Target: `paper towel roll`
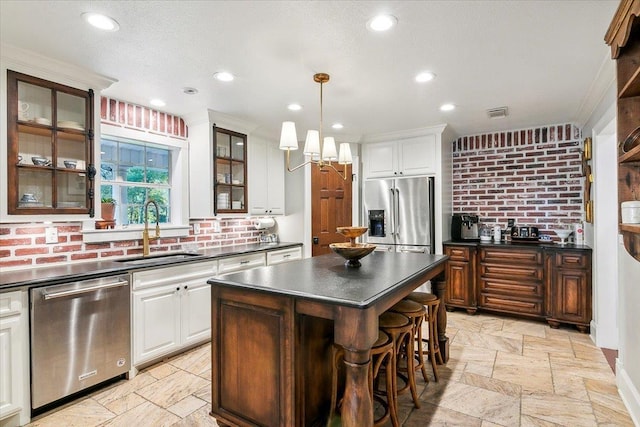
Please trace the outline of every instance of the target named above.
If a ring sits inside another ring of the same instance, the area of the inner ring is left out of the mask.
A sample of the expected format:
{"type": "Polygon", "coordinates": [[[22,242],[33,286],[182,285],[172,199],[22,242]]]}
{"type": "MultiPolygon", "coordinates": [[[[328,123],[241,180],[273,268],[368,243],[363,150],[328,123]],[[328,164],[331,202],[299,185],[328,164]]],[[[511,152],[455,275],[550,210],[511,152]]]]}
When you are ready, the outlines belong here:
{"type": "Polygon", "coordinates": [[[259,218],[254,220],[254,227],[259,230],[273,227],[275,224],[275,220],[272,218],[259,218]]]}

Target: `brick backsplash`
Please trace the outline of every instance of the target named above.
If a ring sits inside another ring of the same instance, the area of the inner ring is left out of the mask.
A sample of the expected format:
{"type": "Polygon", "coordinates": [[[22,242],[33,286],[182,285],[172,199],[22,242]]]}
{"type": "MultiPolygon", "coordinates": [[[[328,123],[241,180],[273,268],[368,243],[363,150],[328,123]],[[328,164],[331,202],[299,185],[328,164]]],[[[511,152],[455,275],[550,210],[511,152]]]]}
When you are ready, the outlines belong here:
{"type": "MultiPolygon", "coordinates": [[[[0,224],[0,268],[23,268],[92,260],[94,261],[134,255],[142,255],[142,239],[99,243],[86,243],[82,242],[81,224],[77,222],[51,224],[46,227],[56,227],[58,231],[58,242],[54,244],[45,244],[45,226],[41,224],[0,224]]],[[[150,242],[151,254],[169,251],[184,250],[183,245],[196,245],[201,249],[259,242],[261,232],[253,228],[251,219],[243,217],[241,218],[230,218],[212,219],[190,222],[200,224],[200,234],[194,235],[191,229],[188,236],[177,238],[161,238],[150,242]],[[214,221],[220,222],[220,232],[214,232],[214,221]]]]}
{"type": "Polygon", "coordinates": [[[571,123],[533,128],[460,137],[452,145],[453,162],[452,166],[453,180],[452,196],[454,213],[464,213],[477,214],[482,222],[506,227],[508,218],[514,218],[517,225],[535,225],[542,231],[552,229],[555,223],[573,223],[583,219],[583,179],[581,168],[581,154],[583,147],[580,129],[571,123]]]}

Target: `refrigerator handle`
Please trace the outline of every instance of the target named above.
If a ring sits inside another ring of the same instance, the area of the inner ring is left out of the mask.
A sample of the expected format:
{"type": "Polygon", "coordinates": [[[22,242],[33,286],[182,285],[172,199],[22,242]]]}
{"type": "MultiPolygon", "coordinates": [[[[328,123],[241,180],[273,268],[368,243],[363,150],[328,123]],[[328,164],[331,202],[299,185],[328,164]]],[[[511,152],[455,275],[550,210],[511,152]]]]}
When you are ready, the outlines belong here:
{"type": "Polygon", "coordinates": [[[396,195],[395,200],[395,207],[396,211],[395,220],[395,225],[396,237],[400,237],[399,229],[400,229],[400,198],[400,193],[398,188],[395,188],[396,195]]]}
{"type": "Polygon", "coordinates": [[[395,218],[395,196],[394,189],[390,188],[391,195],[390,212],[390,219],[389,223],[391,224],[391,233],[390,231],[391,236],[394,236],[396,231],[395,218]]]}

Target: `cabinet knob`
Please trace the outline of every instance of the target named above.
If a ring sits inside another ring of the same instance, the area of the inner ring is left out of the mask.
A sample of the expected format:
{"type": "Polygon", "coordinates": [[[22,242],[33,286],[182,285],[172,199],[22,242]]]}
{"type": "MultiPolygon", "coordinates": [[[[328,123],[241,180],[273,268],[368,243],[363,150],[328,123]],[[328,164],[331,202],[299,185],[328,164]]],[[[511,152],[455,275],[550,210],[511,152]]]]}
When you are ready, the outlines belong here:
{"type": "Polygon", "coordinates": [[[404,173],[401,171],[400,174],[401,175],[404,173]]]}
{"type": "Polygon", "coordinates": [[[394,172],[394,175],[397,175],[398,173],[399,172],[394,172]]]}
{"type": "Polygon", "coordinates": [[[180,289],[180,287],[178,287],[177,286],[176,291],[179,291],[180,289]]]}
{"type": "Polygon", "coordinates": [[[186,284],[184,287],[185,290],[189,288],[188,287],[186,284]]]}

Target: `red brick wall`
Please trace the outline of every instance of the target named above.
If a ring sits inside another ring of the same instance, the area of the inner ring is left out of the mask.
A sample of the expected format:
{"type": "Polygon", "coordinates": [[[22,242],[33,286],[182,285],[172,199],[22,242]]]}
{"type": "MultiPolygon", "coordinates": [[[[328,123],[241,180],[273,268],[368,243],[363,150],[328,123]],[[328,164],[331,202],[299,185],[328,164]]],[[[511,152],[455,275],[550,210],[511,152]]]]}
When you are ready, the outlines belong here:
{"type": "Polygon", "coordinates": [[[136,130],[185,139],[188,137],[188,129],[182,118],[170,114],[122,101],[105,97],[101,97],[100,119],[103,124],[117,125],[136,130]]]}
{"type": "Polygon", "coordinates": [[[583,180],[581,169],[581,153],[583,146],[580,129],[570,123],[534,128],[461,137],[453,143],[453,212],[458,213],[470,213],[479,215],[481,222],[506,227],[508,218],[514,218],[517,225],[537,225],[541,230],[553,228],[553,224],[558,222],[571,223],[582,220],[583,210],[583,180]]]}
{"type": "MultiPolygon", "coordinates": [[[[56,222],[50,225],[41,223],[0,224],[0,268],[27,268],[37,266],[94,260],[142,254],[142,238],[133,240],[92,244],[83,243],[80,222],[56,222]],[[54,226],[58,229],[58,242],[54,244],[45,244],[45,227],[54,226]]],[[[156,133],[185,140],[189,130],[181,118],[162,112],[120,101],[102,97],[101,102],[101,123],[122,126],[143,132],[156,133]]],[[[260,232],[252,228],[250,218],[221,218],[221,232],[213,233],[213,220],[193,221],[200,224],[201,229],[199,234],[180,238],[166,238],[151,242],[152,252],[181,250],[183,244],[196,244],[201,248],[228,246],[235,244],[254,243],[259,241],[260,232]]]]}
{"type": "MultiPolygon", "coordinates": [[[[0,269],[5,268],[31,267],[90,260],[104,260],[110,258],[137,255],[142,255],[142,239],[90,244],[83,243],[80,222],[45,224],[40,223],[22,224],[0,224],[0,269]],[[58,242],[54,244],[45,244],[45,227],[55,226],[58,231],[58,242]]],[[[182,245],[197,244],[199,248],[207,248],[228,246],[236,244],[255,243],[259,241],[260,232],[254,229],[251,220],[244,218],[225,218],[220,220],[221,232],[214,232],[213,220],[195,221],[200,224],[200,233],[195,235],[190,231],[189,236],[178,238],[164,238],[150,241],[151,254],[160,252],[183,250],[182,245]]]]}

